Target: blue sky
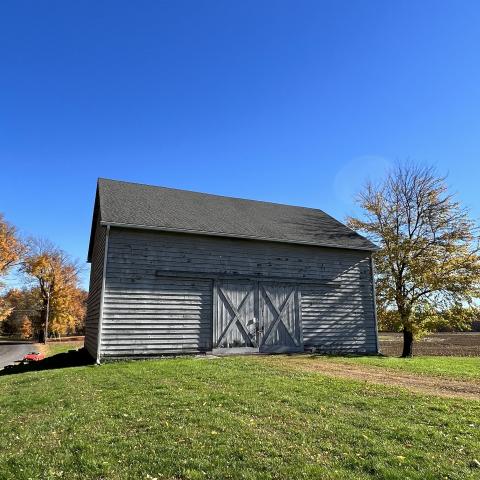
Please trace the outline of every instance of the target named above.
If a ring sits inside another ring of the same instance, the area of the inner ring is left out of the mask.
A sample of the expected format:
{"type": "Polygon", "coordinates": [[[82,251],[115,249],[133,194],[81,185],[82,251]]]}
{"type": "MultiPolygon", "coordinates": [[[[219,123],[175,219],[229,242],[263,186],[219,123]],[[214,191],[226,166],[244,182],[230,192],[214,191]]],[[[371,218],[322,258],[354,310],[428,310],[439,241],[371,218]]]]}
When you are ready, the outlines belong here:
{"type": "Polygon", "coordinates": [[[480,3],[476,1],[226,1],[29,1],[17,0],[0,4],[0,211],[25,234],[47,237],[82,261],[86,256],[96,180],[98,176],[320,208],[342,220],[354,210],[352,196],[368,176],[379,177],[393,160],[409,158],[437,166],[477,219],[480,215],[478,196],[480,170],[480,3]]]}

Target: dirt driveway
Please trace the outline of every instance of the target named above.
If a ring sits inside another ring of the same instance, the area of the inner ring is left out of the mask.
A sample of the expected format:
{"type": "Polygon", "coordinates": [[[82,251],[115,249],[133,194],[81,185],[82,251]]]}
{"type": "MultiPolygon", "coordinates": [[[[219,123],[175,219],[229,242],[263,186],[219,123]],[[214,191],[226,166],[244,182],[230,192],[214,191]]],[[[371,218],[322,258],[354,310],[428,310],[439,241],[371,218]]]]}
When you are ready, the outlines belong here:
{"type": "Polygon", "coordinates": [[[444,377],[413,374],[371,366],[361,366],[344,363],[331,362],[319,358],[312,362],[305,362],[300,359],[288,358],[288,368],[294,368],[299,370],[317,372],[332,377],[337,377],[374,383],[384,385],[402,387],[415,392],[444,397],[480,400],[480,382],[476,381],[465,381],[448,379],[444,377]]]}

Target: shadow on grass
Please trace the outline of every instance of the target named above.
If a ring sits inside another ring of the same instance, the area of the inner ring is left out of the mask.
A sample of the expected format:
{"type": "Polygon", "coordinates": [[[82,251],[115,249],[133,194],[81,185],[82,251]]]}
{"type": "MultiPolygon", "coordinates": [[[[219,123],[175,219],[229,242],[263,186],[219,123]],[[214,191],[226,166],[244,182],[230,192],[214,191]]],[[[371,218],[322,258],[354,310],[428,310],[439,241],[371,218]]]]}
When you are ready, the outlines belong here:
{"type": "Polygon", "coordinates": [[[36,362],[22,363],[15,365],[6,366],[3,370],[0,370],[0,376],[24,373],[34,371],[39,371],[91,365],[94,361],[84,347],[78,350],[71,350],[64,353],[60,353],[36,362]]]}

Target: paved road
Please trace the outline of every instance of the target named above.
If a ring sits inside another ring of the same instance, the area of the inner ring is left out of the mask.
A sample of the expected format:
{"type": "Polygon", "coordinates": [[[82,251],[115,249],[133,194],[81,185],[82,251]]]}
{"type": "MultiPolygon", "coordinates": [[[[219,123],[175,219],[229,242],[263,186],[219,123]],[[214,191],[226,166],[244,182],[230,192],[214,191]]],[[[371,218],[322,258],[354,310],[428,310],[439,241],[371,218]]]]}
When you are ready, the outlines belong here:
{"type": "Polygon", "coordinates": [[[22,359],[24,355],[34,350],[33,344],[29,342],[0,341],[0,369],[2,369],[6,366],[13,363],[18,360],[22,359]]]}

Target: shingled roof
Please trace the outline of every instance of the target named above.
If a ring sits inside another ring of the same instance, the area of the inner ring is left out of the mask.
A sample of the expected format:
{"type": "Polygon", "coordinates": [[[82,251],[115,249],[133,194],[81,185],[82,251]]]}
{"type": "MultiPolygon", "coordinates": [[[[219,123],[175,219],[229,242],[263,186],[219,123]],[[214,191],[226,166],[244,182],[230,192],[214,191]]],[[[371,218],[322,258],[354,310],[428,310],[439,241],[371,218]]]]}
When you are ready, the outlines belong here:
{"type": "Polygon", "coordinates": [[[168,188],[112,180],[99,178],[88,258],[90,262],[94,231],[98,218],[101,225],[107,225],[229,237],[319,246],[372,251],[376,249],[375,245],[321,210],[309,208],[242,199],[168,188]]]}

